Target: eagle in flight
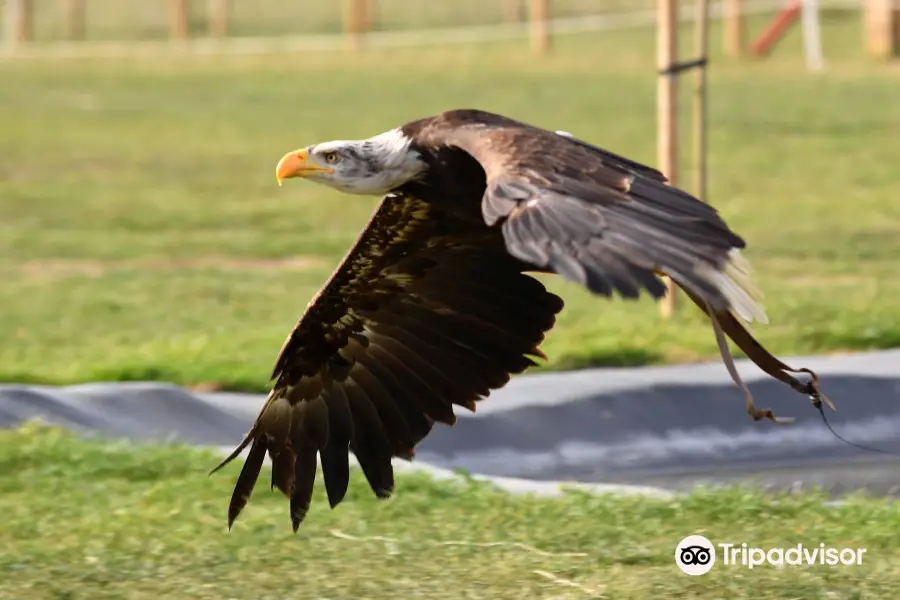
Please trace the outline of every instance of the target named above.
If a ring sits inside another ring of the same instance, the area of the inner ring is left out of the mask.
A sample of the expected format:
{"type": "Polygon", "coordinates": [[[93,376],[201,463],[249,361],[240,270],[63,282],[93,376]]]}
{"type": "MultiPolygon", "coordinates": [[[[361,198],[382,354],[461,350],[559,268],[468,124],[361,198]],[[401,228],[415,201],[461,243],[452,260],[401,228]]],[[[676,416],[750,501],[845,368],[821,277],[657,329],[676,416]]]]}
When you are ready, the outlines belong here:
{"type": "Polygon", "coordinates": [[[409,460],[435,423],[455,424],[454,404],[475,411],[475,404],[544,357],[539,347],[564,303],[527,272],[555,273],[599,295],[637,299],[643,290],[657,300],[667,292],[660,275],[670,276],[711,319],[729,373],[745,393],[748,411],[754,419],[777,418],[768,410],[757,409],[733,366],[725,333],[763,370],[804,394],[818,397],[817,376],[804,383],[788,374],[792,369],[768,353],[737,320],[766,322],[740,253],[745,241],[729,228],[713,207],[669,184],[663,173],[558,131],[546,130],[489,112],[465,109],[420,119],[364,140],[325,142],[289,152],[276,164],[277,181],[298,176],[352,194],[384,196],[347,255],[310,303],[282,346],[273,371],[274,385],[247,436],[213,473],[250,447],[228,507],[229,528],[247,503],[268,453],[272,464],[272,484],[288,497],[294,532],[308,513],[319,461],[330,506],[340,504],[348,488],[349,452],[353,453],[376,496],[389,497],[394,489],[393,456],[409,460]]]}

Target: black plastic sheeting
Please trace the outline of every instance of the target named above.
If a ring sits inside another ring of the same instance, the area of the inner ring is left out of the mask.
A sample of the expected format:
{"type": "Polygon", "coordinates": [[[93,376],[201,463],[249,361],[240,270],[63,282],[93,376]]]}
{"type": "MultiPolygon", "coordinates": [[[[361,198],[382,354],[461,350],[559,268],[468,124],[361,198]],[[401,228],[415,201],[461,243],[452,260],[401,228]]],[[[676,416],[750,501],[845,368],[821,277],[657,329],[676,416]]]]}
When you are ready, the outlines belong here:
{"type": "MultiPolygon", "coordinates": [[[[788,364],[811,367],[819,373],[823,390],[836,404],[837,412],[825,411],[830,423],[844,439],[883,450],[884,454],[851,447],[833,436],[810,403],[787,386],[766,377],[745,361],[738,361],[740,370],[760,407],[771,407],[777,415],[797,418],[791,426],[751,420],[744,410],[744,399],[720,363],[654,368],[600,369],[521,376],[480,404],[475,415],[458,408],[459,422],[452,428],[439,423],[417,450],[416,462],[446,469],[462,469],[477,474],[547,482],[556,481],[632,484],[682,491],[698,483],[752,483],[773,487],[820,486],[837,493],[862,488],[889,496],[900,490],[900,455],[900,432],[900,350],[842,357],[789,359],[788,364]]],[[[195,394],[177,386],[155,383],[113,383],[60,387],[0,385],[0,427],[13,427],[33,417],[79,431],[137,440],[176,440],[204,446],[234,447],[251,424],[263,400],[263,395],[195,394]]]]}

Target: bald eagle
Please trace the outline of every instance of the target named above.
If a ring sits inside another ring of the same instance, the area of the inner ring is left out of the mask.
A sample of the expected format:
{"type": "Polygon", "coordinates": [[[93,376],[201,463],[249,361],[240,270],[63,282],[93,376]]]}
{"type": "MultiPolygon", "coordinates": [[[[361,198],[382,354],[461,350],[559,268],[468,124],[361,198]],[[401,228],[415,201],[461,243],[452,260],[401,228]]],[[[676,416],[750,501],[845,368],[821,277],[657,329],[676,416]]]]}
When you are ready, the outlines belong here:
{"type": "Polygon", "coordinates": [[[392,457],[409,459],[436,422],[455,424],[454,404],[474,411],[478,402],[544,357],[539,347],[564,303],[527,272],[557,274],[599,295],[637,299],[642,291],[659,300],[666,292],[660,274],[669,275],[712,320],[729,371],[744,391],[752,418],[775,418],[770,411],[757,409],[733,368],[723,331],[763,370],[805,394],[817,395],[816,378],[806,383],[786,374],[793,370],[765,351],[736,319],[766,322],[739,251],[746,245],[711,206],[670,185],[661,172],[558,131],[546,130],[481,110],[453,110],[415,121],[364,140],[323,142],[287,153],[276,165],[277,181],[298,176],[352,194],[384,196],[345,258],[310,303],[281,348],[272,375],[274,385],[247,436],[213,473],[251,446],[228,507],[229,529],[248,501],[267,453],[272,463],[272,484],[288,497],[294,532],[309,510],[319,459],[330,506],[337,507],[348,489],[349,452],[353,452],[376,497],[390,497],[394,488],[392,457]]]}

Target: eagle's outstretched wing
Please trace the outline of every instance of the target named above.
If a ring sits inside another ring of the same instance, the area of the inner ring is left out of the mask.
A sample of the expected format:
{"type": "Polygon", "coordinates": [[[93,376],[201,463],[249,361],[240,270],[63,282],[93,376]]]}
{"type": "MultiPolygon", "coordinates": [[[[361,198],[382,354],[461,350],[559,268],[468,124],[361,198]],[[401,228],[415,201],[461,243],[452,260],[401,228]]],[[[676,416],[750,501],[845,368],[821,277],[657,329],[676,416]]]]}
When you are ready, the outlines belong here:
{"type": "Polygon", "coordinates": [[[247,503],[267,453],[272,459],[272,484],[288,496],[295,531],[309,508],[319,455],[327,494],[332,508],[342,500],[349,484],[348,447],[355,455],[375,494],[389,496],[394,484],[391,457],[411,458],[415,446],[428,434],[434,422],[455,423],[453,404],[474,409],[474,403],[535,362],[528,356],[543,356],[538,348],[564,302],[523,271],[530,267],[506,252],[501,235],[476,221],[464,222],[408,194],[390,194],[382,202],[348,254],[309,306],[281,348],[274,371],[275,384],[252,428],[236,451],[214,470],[220,469],[250,444],[249,455],[238,478],[228,512],[229,527],[247,503]]]}
{"type": "Polygon", "coordinates": [[[732,311],[746,320],[767,321],[739,252],[745,241],[730,229],[713,207],[668,183],[661,172],[575,138],[478,110],[449,111],[426,122],[417,134],[426,145],[455,147],[469,153],[485,171],[487,186],[481,205],[486,224],[500,223],[509,252],[523,260],[555,272],[598,293],[609,296],[615,291],[625,298],[636,298],[643,288],[659,299],[666,291],[659,274],[667,274],[719,310],[732,311]]]}
{"type": "Polygon", "coordinates": [[[509,253],[543,270],[550,270],[601,295],[611,296],[614,291],[627,298],[637,298],[642,288],[658,299],[666,293],[659,274],[668,274],[712,320],[723,361],[745,396],[747,411],[753,418],[780,421],[769,409],[756,409],[751,394],[738,375],[725,338],[726,334],[765,372],[813,399],[814,404],[826,400],[819,390],[817,375],[808,369],[794,369],[775,358],[735,319],[735,315],[746,321],[768,322],[750,278],[750,268],[740,255],[745,241],[728,227],[714,207],[671,185],[661,172],[578,139],[569,134],[545,130],[495,114],[474,110],[454,110],[413,124],[417,141],[424,146],[450,148],[465,152],[482,167],[487,184],[480,204],[486,224],[501,227],[509,253]],[[797,379],[788,373],[805,372],[813,377],[809,382],[797,379]]]}

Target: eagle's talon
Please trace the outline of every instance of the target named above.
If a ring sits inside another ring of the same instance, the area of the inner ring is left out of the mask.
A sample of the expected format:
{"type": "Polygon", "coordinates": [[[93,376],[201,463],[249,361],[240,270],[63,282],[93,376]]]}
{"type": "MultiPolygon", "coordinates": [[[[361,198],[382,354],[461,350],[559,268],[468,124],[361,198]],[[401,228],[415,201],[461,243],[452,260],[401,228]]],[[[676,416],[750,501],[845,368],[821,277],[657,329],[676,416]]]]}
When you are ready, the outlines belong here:
{"type": "Polygon", "coordinates": [[[762,420],[764,418],[774,419],[774,415],[770,409],[758,409],[752,405],[748,405],[747,409],[750,416],[756,421],[762,420]]]}
{"type": "Polygon", "coordinates": [[[761,420],[764,418],[768,419],[777,424],[784,425],[792,423],[795,419],[792,417],[777,417],[771,409],[756,409],[755,406],[748,406],[748,412],[755,422],[761,420]]]}

